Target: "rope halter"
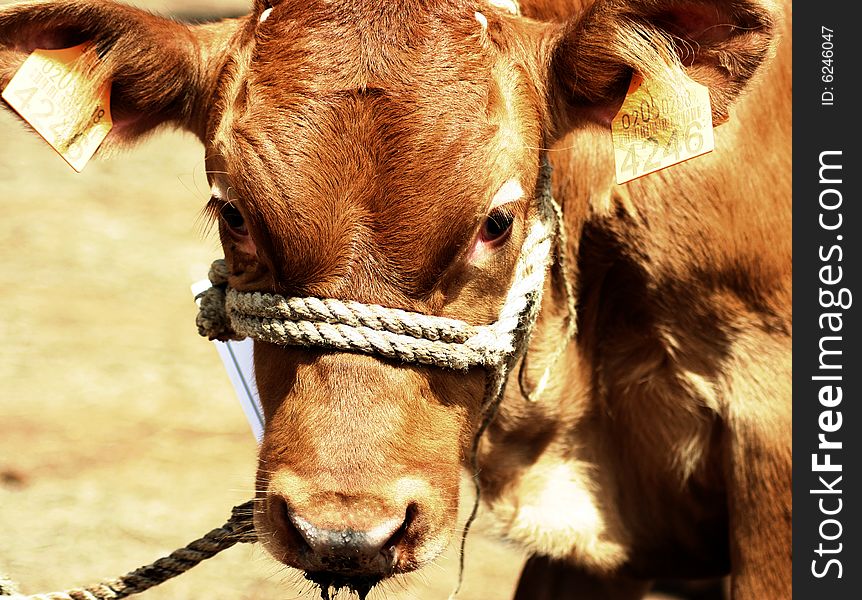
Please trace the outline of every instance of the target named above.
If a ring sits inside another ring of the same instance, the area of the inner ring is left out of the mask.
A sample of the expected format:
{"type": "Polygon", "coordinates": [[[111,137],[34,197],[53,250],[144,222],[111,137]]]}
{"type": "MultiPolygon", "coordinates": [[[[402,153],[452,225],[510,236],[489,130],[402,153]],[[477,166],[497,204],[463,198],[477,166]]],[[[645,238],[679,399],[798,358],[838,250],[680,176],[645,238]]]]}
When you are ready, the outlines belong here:
{"type": "MultiPolygon", "coordinates": [[[[543,158],[536,196],[538,218],[531,225],[517,261],[513,281],[497,320],[490,325],[474,326],[463,321],[361,303],[331,299],[285,297],[274,294],[241,292],[227,287],[228,272],[224,260],[214,261],[209,276],[213,286],[199,295],[200,309],[197,320],[200,335],[223,341],[248,337],[272,343],[367,353],[405,362],[461,370],[479,366],[487,370],[482,422],[475,433],[471,457],[474,474],[478,473],[478,443],[497,410],[508,374],[526,348],[540,308],[543,288],[554,244],[568,299],[568,325],[543,380],[575,332],[574,294],[566,273],[565,256],[566,241],[561,209],[551,196],[549,163],[543,158]]],[[[12,600],[116,600],[141,592],[179,574],[238,542],[256,542],[251,501],[234,509],[233,516],[224,526],[146,567],[142,567],[120,578],[63,592],[26,596],[19,594],[13,582],[0,575],[0,597],[12,600]]],[[[481,491],[477,476],[473,510],[462,531],[458,591],[464,573],[464,543],[477,511],[481,491]]]]}
{"type": "Polygon", "coordinates": [[[563,257],[559,234],[562,229],[561,212],[552,196],[550,186],[551,166],[543,159],[537,187],[536,200],[538,217],[531,225],[517,260],[513,281],[497,320],[489,325],[472,325],[460,320],[338,299],[309,297],[289,297],[268,293],[238,291],[227,286],[228,270],[224,260],[215,260],[208,275],[213,286],[199,295],[200,309],[197,319],[199,334],[213,340],[239,340],[247,337],[279,345],[312,347],[377,355],[405,363],[428,365],[463,371],[473,367],[484,367],[497,376],[492,397],[497,395],[511,366],[524,350],[539,310],[546,272],[551,258],[552,243],[558,246],[558,256],[563,257]]]}

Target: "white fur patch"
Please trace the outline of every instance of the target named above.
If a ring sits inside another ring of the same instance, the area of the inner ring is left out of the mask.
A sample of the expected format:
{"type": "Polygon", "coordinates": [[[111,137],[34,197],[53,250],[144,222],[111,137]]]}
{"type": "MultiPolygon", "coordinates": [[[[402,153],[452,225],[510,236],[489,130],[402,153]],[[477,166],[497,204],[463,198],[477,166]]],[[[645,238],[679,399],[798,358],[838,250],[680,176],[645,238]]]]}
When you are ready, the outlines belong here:
{"type": "Polygon", "coordinates": [[[515,0],[488,0],[489,4],[496,7],[506,11],[514,15],[520,15],[520,8],[518,2],[515,0]]]}
{"type": "Polygon", "coordinates": [[[500,521],[502,533],[507,539],[519,543],[532,552],[560,559],[575,559],[585,566],[605,570],[618,566],[626,559],[626,551],[623,545],[609,534],[608,527],[592,489],[591,480],[587,473],[588,465],[575,461],[555,461],[549,464],[540,462],[522,476],[513,490],[513,495],[494,504],[492,511],[500,521]]]}
{"type": "Polygon", "coordinates": [[[223,193],[223,189],[219,182],[215,180],[211,187],[211,194],[210,192],[211,197],[220,200],[225,200],[225,194],[223,193]]]}
{"type": "Polygon", "coordinates": [[[506,181],[497,192],[492,199],[489,210],[517,200],[524,196],[524,191],[520,183],[517,179],[513,178],[506,181]]]}
{"type": "Polygon", "coordinates": [[[488,26],[488,22],[486,16],[480,12],[475,12],[474,15],[475,19],[479,22],[483,30],[487,30],[488,26]]]}

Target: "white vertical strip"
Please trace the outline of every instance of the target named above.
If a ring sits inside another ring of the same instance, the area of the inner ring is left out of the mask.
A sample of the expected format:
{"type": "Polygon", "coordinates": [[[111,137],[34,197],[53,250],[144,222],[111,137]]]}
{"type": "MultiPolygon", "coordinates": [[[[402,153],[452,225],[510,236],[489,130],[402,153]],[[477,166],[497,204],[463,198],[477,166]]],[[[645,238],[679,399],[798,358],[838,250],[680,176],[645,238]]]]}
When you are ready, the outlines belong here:
{"type": "MultiPolygon", "coordinates": [[[[226,370],[235,392],[254,435],[259,444],[262,440],[265,421],[254,374],[253,361],[253,343],[251,339],[246,339],[241,341],[213,342],[226,370]]],[[[202,280],[192,285],[192,293],[196,296],[211,286],[210,281],[202,280]]]]}

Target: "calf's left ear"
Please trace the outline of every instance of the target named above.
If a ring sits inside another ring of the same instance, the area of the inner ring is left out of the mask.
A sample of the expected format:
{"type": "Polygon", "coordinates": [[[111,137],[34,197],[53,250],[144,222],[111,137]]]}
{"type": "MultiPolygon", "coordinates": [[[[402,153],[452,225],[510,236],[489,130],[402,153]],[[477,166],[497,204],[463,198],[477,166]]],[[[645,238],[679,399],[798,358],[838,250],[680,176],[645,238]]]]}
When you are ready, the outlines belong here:
{"type": "Polygon", "coordinates": [[[92,41],[92,52],[98,56],[97,67],[90,72],[94,88],[104,81],[111,81],[111,105],[114,127],[106,141],[114,145],[130,141],[162,124],[170,124],[192,131],[203,139],[207,108],[230,41],[242,20],[227,20],[220,23],[190,26],[128,6],[104,0],[50,0],[14,5],[0,9],[0,88],[4,88],[32,50],[66,48],[92,41]]]}
{"type": "Polygon", "coordinates": [[[633,72],[671,82],[681,69],[691,78],[709,88],[714,122],[721,123],[729,117],[729,108],[759,67],[773,52],[776,25],[782,8],[769,0],[597,0],[585,12],[566,26],[556,41],[550,55],[550,82],[556,128],[561,135],[583,119],[609,123],[624,98],[633,72]]]}

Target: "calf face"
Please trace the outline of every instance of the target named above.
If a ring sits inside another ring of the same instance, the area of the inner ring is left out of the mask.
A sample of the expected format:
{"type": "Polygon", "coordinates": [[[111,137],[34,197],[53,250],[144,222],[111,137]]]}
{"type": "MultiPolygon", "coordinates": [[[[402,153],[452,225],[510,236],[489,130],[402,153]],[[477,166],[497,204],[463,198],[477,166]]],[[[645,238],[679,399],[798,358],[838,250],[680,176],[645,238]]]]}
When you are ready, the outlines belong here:
{"type": "MultiPolygon", "coordinates": [[[[534,188],[539,161],[536,149],[540,144],[538,90],[517,71],[499,83],[494,80],[495,63],[482,25],[462,8],[441,7],[437,14],[402,15],[403,6],[379,16],[361,8],[279,4],[264,22],[249,21],[255,45],[231,59],[215,103],[225,109],[210,122],[208,157],[215,191],[213,211],[222,214],[220,229],[231,274],[229,286],[242,290],[272,290],[285,295],[341,298],[457,318],[478,325],[496,320],[532,208],[525,191],[534,188]],[[373,33],[382,18],[392,19],[388,31],[373,33]],[[519,112],[533,114],[531,119],[516,119],[519,112]],[[400,41],[394,54],[389,36],[400,41]]],[[[261,500],[258,524],[271,553],[325,584],[330,577],[355,585],[416,568],[436,556],[447,544],[456,514],[460,465],[469,448],[485,390],[484,371],[462,373],[393,364],[362,356],[324,353],[257,343],[255,367],[267,421],[258,477],[261,500]]]]}
{"type": "MultiPolygon", "coordinates": [[[[485,324],[497,319],[528,224],[536,218],[533,198],[543,149],[575,129],[600,131],[620,104],[633,70],[664,78],[682,68],[711,87],[714,113],[719,120],[770,48],[768,12],[749,2],[679,2],[600,0],[562,25],[520,18],[478,2],[257,2],[250,17],[192,28],[103,0],[24,4],[0,12],[0,83],[4,83],[33,48],[60,48],[93,39],[102,65],[92,76],[111,80],[115,128],[106,144],[120,145],[166,122],[195,132],[204,143],[212,193],[208,209],[216,220],[230,273],[228,285],[238,290],[353,300],[485,324]]],[[[275,557],[323,584],[366,590],[379,579],[425,565],[446,546],[455,525],[460,467],[467,462],[485,398],[485,373],[480,369],[461,372],[395,363],[373,357],[255,343],[255,369],[267,423],[259,460],[257,526],[262,540],[275,557]]],[[[565,199],[566,222],[581,223],[588,211],[585,199],[565,199]]],[[[598,178],[609,186],[613,168],[604,173],[564,173],[564,177],[598,178]]],[[[556,293],[545,301],[553,312],[556,293]]]]}

